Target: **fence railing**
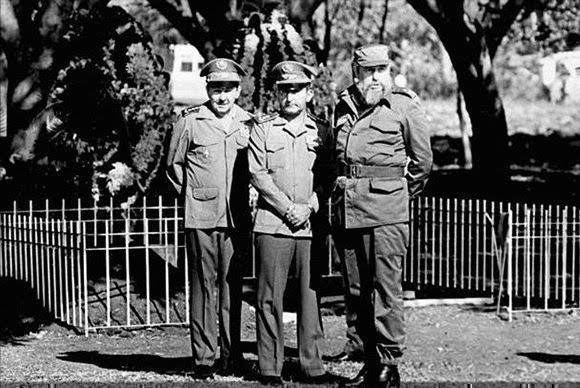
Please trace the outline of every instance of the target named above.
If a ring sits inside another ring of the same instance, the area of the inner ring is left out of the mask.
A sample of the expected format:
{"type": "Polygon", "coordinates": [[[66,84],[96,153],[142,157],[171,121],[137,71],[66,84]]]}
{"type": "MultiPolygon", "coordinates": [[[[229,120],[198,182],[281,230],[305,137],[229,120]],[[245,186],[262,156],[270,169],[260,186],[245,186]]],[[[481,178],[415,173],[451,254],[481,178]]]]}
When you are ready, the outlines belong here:
{"type": "Polygon", "coordinates": [[[74,327],[84,327],[88,324],[87,293],[86,253],[83,238],[83,223],[78,221],[59,220],[10,214],[0,214],[0,276],[7,277],[28,282],[42,305],[56,318],[74,327]]]}
{"type": "MultiPolygon", "coordinates": [[[[2,214],[0,261],[2,275],[28,280],[43,303],[57,318],[86,330],[120,327],[146,327],[162,325],[182,325],[189,320],[189,264],[182,231],[183,209],[175,201],[158,197],[124,209],[114,206],[97,206],[93,203],[41,202],[14,203],[11,211],[2,214]],[[19,275],[28,271],[36,271],[34,280],[19,275]],[[60,281],[60,274],[69,281],[60,281]]],[[[513,311],[577,307],[580,296],[580,239],[578,235],[579,208],[475,200],[423,197],[411,202],[410,247],[403,268],[404,284],[419,287],[428,286],[490,296],[499,296],[498,300],[506,306],[510,318],[513,311]]],[[[339,276],[339,264],[330,237],[324,259],[326,276],[339,276]]],[[[244,266],[246,280],[256,277],[253,251],[244,266]]]]}

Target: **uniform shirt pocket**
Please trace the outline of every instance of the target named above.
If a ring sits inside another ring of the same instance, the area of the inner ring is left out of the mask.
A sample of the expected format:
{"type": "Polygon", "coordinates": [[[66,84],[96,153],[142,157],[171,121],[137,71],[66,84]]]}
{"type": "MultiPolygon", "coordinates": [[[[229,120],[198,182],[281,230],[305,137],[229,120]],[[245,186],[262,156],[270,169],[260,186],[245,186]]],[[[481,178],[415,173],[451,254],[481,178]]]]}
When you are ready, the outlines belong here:
{"type": "Polygon", "coordinates": [[[376,143],[394,146],[403,141],[402,132],[402,124],[398,116],[393,113],[381,113],[378,117],[374,117],[369,126],[372,130],[376,131],[376,143]]]}
{"type": "Polygon", "coordinates": [[[319,146],[317,143],[308,143],[307,141],[307,161],[308,169],[312,171],[316,157],[317,150],[319,146]]]}
{"type": "Polygon", "coordinates": [[[192,199],[193,215],[195,219],[204,220],[211,220],[217,218],[218,206],[218,200],[219,188],[193,188],[192,193],[193,201],[192,199]]]}
{"type": "Polygon", "coordinates": [[[284,167],[286,163],[284,149],[286,144],[282,142],[266,142],[267,160],[267,169],[272,170],[279,169],[284,167]]]}
{"type": "Polygon", "coordinates": [[[194,132],[193,141],[193,147],[191,153],[194,159],[200,162],[207,163],[211,162],[215,158],[220,141],[221,139],[210,136],[203,136],[200,134],[194,132]]]}

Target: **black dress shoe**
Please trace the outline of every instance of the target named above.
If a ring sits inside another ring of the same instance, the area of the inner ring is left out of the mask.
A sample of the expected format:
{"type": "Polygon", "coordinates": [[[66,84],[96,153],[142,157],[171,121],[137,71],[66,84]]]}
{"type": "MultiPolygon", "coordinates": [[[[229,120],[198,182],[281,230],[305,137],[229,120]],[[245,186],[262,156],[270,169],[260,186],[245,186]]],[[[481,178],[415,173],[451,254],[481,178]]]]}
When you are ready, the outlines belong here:
{"type": "Polygon", "coordinates": [[[340,385],[349,388],[360,387],[364,387],[368,379],[368,369],[366,365],[364,365],[359,372],[355,377],[345,382],[340,385]]]}
{"type": "Polygon", "coordinates": [[[244,376],[248,372],[250,368],[249,368],[246,362],[243,358],[238,358],[234,360],[220,360],[220,365],[217,373],[222,376],[231,376],[240,377],[244,376]]]}
{"type": "Polygon", "coordinates": [[[258,378],[259,383],[263,385],[270,386],[277,386],[279,387],[284,385],[282,378],[279,376],[270,376],[260,375],[258,378]]]}
{"type": "Polygon", "coordinates": [[[376,385],[379,387],[400,388],[400,376],[397,365],[383,365],[379,371],[378,376],[376,380],[378,384],[376,385]]]}
{"type": "Polygon", "coordinates": [[[322,358],[326,361],[333,362],[343,362],[347,361],[360,362],[364,361],[364,353],[355,351],[351,352],[344,351],[332,356],[324,357],[322,358]]]}
{"type": "Polygon", "coordinates": [[[197,379],[204,379],[213,378],[214,376],[215,371],[213,366],[207,365],[198,365],[194,367],[194,375],[193,377],[197,379]]]}
{"type": "Polygon", "coordinates": [[[340,382],[340,377],[332,374],[328,372],[317,376],[307,376],[301,379],[300,382],[305,384],[320,385],[326,385],[335,384],[340,382]]]}

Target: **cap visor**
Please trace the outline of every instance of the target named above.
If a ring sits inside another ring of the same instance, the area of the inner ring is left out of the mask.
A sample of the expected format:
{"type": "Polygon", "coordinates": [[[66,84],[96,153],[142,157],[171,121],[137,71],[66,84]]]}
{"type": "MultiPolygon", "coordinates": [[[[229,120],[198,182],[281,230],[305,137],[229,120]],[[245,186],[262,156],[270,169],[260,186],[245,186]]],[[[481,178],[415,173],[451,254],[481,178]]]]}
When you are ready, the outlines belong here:
{"type": "Polygon", "coordinates": [[[388,60],[377,60],[373,61],[366,61],[358,63],[359,66],[364,67],[369,67],[378,66],[387,65],[391,62],[388,60]]]}
{"type": "Polygon", "coordinates": [[[295,80],[284,80],[276,81],[277,86],[278,85],[283,84],[308,84],[312,82],[309,80],[304,79],[300,80],[301,79],[297,79],[295,80]]]}

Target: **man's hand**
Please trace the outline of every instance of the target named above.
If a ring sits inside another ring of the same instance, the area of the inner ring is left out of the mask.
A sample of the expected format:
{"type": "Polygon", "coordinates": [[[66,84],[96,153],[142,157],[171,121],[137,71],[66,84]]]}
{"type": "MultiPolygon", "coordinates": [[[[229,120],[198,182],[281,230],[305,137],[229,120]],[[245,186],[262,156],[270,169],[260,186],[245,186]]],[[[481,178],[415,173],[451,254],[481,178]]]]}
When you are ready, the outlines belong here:
{"type": "Polygon", "coordinates": [[[343,189],[345,188],[347,179],[346,176],[338,176],[336,179],[334,187],[334,190],[338,189],[337,188],[342,190],[343,189]]]}
{"type": "Polygon", "coordinates": [[[249,205],[250,209],[254,210],[256,208],[259,195],[258,191],[252,186],[250,184],[249,189],[249,205]]]}
{"type": "Polygon", "coordinates": [[[309,220],[312,210],[308,205],[304,204],[295,204],[287,214],[287,219],[291,226],[295,228],[301,227],[309,220]]]}

